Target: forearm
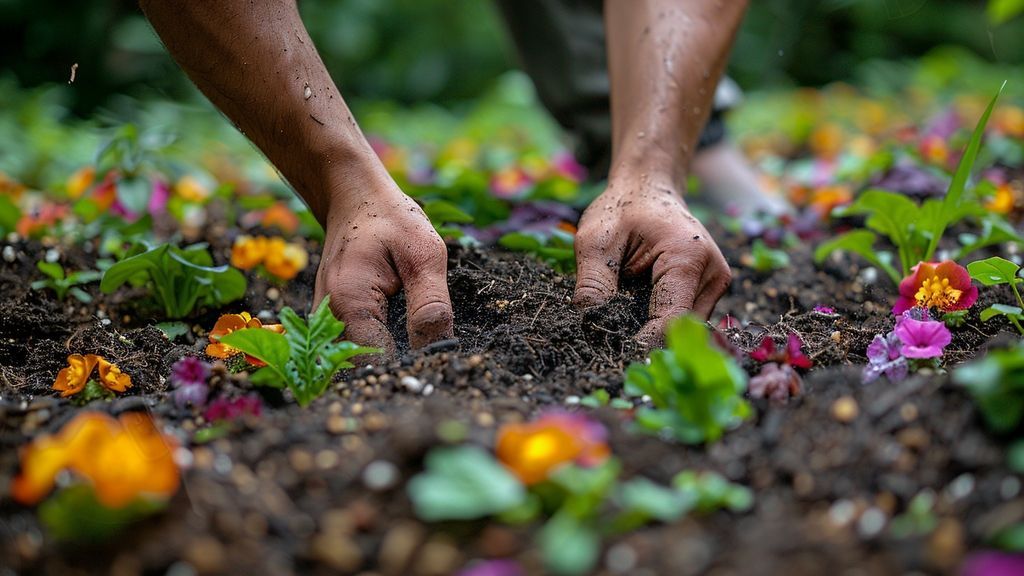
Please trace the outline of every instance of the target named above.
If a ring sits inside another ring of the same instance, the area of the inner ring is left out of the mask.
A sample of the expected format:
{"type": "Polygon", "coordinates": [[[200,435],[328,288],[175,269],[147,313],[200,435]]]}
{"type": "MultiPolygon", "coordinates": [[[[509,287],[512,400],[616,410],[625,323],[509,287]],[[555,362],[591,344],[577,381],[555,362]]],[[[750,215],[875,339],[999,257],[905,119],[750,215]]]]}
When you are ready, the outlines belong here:
{"type": "Polygon", "coordinates": [[[613,133],[612,179],[618,174],[644,174],[670,178],[673,185],[682,186],[698,137],[710,113],[716,86],[728,59],[728,53],[747,4],[746,0],[723,0],[719,2],[692,0],[605,0],[613,133]]]}
{"type": "Polygon", "coordinates": [[[304,199],[323,224],[330,206],[337,198],[358,202],[357,196],[389,179],[355,122],[347,106],[330,77],[302,23],[295,0],[262,0],[255,2],[240,0],[141,0],[143,10],[167,48],[203,93],[235,123],[263,152],[304,199]]]}

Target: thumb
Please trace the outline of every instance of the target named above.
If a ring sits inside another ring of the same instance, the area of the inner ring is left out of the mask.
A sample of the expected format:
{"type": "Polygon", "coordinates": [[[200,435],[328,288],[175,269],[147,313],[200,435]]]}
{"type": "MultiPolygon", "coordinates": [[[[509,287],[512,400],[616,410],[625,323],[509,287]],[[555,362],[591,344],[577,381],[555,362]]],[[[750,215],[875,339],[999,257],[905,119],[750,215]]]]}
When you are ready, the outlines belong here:
{"type": "Polygon", "coordinates": [[[576,306],[583,308],[601,305],[609,301],[617,291],[622,258],[622,251],[616,247],[609,248],[598,246],[577,237],[576,255],[577,259],[577,279],[573,301],[576,306]]]}

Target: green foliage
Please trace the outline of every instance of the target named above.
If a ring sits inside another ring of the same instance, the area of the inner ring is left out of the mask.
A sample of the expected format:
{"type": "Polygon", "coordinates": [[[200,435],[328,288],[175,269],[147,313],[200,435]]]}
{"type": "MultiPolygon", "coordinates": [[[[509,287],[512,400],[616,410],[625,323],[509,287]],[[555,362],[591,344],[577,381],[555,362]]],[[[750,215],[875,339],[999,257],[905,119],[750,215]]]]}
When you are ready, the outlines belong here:
{"type": "Polygon", "coordinates": [[[1018,306],[999,304],[994,304],[980,313],[981,321],[987,321],[994,317],[1001,316],[1006,317],[1017,329],[1020,333],[1024,335],[1024,327],[1021,323],[1024,319],[1024,304],[1018,287],[1024,280],[1020,276],[1022,272],[1018,265],[1008,260],[998,257],[991,257],[986,259],[969,263],[967,269],[972,278],[985,286],[1009,285],[1014,293],[1018,306]]]}
{"type": "Polygon", "coordinates": [[[987,7],[987,14],[990,22],[996,25],[1005,23],[1024,12],[1024,0],[989,0],[987,7]]]}
{"type": "Polygon", "coordinates": [[[694,510],[701,513],[709,513],[719,509],[725,509],[735,512],[744,512],[750,509],[753,503],[753,494],[750,489],[740,485],[732,483],[717,473],[707,471],[699,473],[691,471],[682,471],[673,478],[673,485],[680,493],[692,497],[694,510]]]}
{"type": "Polygon", "coordinates": [[[435,229],[442,238],[449,238],[458,239],[464,237],[464,232],[449,224],[469,224],[473,222],[474,218],[454,204],[444,200],[433,200],[424,203],[423,209],[435,229]]]}
{"type": "Polygon", "coordinates": [[[954,381],[966,387],[989,427],[999,433],[1010,433],[1018,428],[1024,415],[1024,344],[1019,344],[1011,348],[991,351],[985,357],[959,367],[953,373],[954,381]]]}
{"type": "Polygon", "coordinates": [[[21,216],[21,212],[10,196],[4,194],[0,194],[0,234],[5,236],[9,233],[15,231],[18,222],[21,216]]]}
{"type": "Polygon", "coordinates": [[[539,544],[546,568],[554,574],[571,575],[588,573],[596,563],[600,547],[599,517],[602,507],[616,488],[618,475],[622,467],[617,460],[610,458],[598,466],[587,468],[576,466],[564,466],[551,476],[551,483],[560,490],[558,497],[560,505],[538,535],[539,544]]]}
{"type": "Polygon", "coordinates": [[[205,244],[196,244],[183,248],[165,244],[153,247],[139,242],[129,252],[128,256],[114,264],[104,272],[100,286],[103,293],[111,293],[126,282],[135,285],[149,284],[154,299],[163,309],[168,320],[186,317],[198,306],[220,306],[245,296],[246,278],[237,270],[226,265],[214,267],[212,258],[205,244]]]}
{"type": "Polygon", "coordinates": [[[165,504],[161,502],[139,499],[122,508],[108,508],[97,501],[91,485],[79,484],[62,489],[39,506],[39,518],[46,527],[49,535],[56,540],[89,543],[99,543],[115,536],[136,522],[163,509],[165,504]]]}
{"type": "Polygon", "coordinates": [[[936,528],[938,521],[934,511],[935,499],[935,494],[928,489],[917,494],[909,503],[906,511],[893,519],[890,525],[890,531],[895,538],[903,538],[926,535],[932,532],[936,528]]]}
{"type": "Polygon", "coordinates": [[[523,504],[526,499],[526,490],[520,482],[488,453],[476,446],[463,446],[439,448],[431,451],[426,458],[425,464],[426,470],[412,479],[408,485],[408,492],[416,512],[421,519],[432,521],[481,518],[506,511],[523,504]]]}
{"type": "Polygon", "coordinates": [[[506,234],[499,239],[499,245],[510,250],[524,252],[532,254],[549,265],[557,271],[564,273],[574,272],[576,265],[574,247],[574,239],[572,235],[560,230],[555,230],[548,236],[525,232],[513,232],[506,234]]]}
{"type": "Polygon", "coordinates": [[[634,396],[649,396],[654,407],[638,409],[636,421],[640,428],[652,433],[667,434],[682,442],[693,444],[717,440],[725,430],[736,427],[751,414],[750,405],[742,398],[746,387],[746,375],[732,357],[712,344],[707,327],[689,316],[672,321],[666,332],[666,349],[656,350],[651,353],[649,364],[634,363],[625,372],[625,393],[634,396]]]}
{"type": "MultiPolygon", "coordinates": [[[[837,215],[858,215],[866,217],[865,230],[854,230],[824,243],[815,250],[815,259],[819,264],[835,250],[845,250],[859,255],[884,271],[898,284],[919,262],[932,260],[941,238],[948,227],[971,215],[997,218],[986,212],[975,199],[964,199],[964,191],[979,150],[988,120],[1005,85],[1005,81],[980,118],[961,158],[944,199],[930,199],[919,205],[904,195],[880,190],[869,190],[863,193],[850,205],[837,211],[837,215]],[[897,251],[898,270],[886,262],[892,257],[875,250],[873,245],[879,236],[887,238],[897,251]]],[[[965,250],[981,248],[969,245],[961,248],[961,253],[966,254],[965,250]]]]}
{"type": "Polygon", "coordinates": [[[379,349],[359,346],[349,341],[336,341],[343,333],[345,324],[334,317],[329,306],[329,298],[325,298],[307,320],[303,320],[289,307],[284,307],[279,316],[286,331],[284,335],[262,328],[251,328],[236,331],[221,337],[222,342],[262,361],[268,365],[251,374],[251,381],[256,384],[276,387],[287,386],[301,406],[305,406],[324,393],[339,370],[354,367],[349,359],[358,355],[378,353],[379,349]]]}
{"type": "Polygon", "coordinates": [[[38,261],[37,268],[48,277],[31,283],[31,289],[38,290],[49,288],[55,292],[58,299],[63,301],[68,293],[84,304],[92,301],[92,296],[77,286],[100,280],[100,273],[96,271],[86,270],[69,273],[59,264],[54,262],[38,261]]]}
{"type": "Polygon", "coordinates": [[[756,272],[763,273],[767,273],[785,268],[790,265],[790,259],[788,254],[783,250],[769,248],[762,239],[758,239],[753,242],[751,257],[752,255],[752,267],[756,272]]]}

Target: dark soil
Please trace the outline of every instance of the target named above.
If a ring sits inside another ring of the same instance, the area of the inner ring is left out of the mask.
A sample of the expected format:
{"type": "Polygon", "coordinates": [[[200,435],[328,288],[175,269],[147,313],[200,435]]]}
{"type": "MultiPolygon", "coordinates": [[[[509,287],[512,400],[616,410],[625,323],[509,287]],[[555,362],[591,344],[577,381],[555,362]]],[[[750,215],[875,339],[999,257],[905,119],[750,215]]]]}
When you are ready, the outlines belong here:
{"type": "MultiPolygon", "coordinates": [[[[497,426],[530,417],[546,407],[572,404],[599,387],[619,394],[624,367],[644,354],[631,338],[645,317],[643,289],[626,290],[605,306],[580,313],[569,305],[574,281],[524,256],[451,247],[449,281],[457,318],[456,338],[381,365],[357,368],[307,409],[269,397],[262,417],[247,420],[227,437],[192,447],[192,465],[166,513],[143,521],[103,548],[62,545],[45,538],[33,511],[4,499],[0,505],[0,564],[17,573],[160,573],[191,568],[200,573],[343,573],[437,575],[452,573],[473,558],[517,557],[531,573],[541,573],[531,541],[537,526],[515,527],[486,522],[427,524],[416,521],[405,493],[405,480],[421,470],[425,452],[440,443],[438,425],[450,420],[468,424],[470,440],[491,446],[497,426]],[[391,463],[399,473],[393,481],[369,488],[364,470],[377,460],[391,463]],[[400,383],[406,375],[425,385],[417,394],[400,383]]],[[[836,258],[817,269],[803,246],[792,254],[793,267],[767,276],[738,271],[730,293],[719,305],[715,321],[727,313],[745,323],[725,335],[740,349],[751,350],[765,337],[799,333],[814,364],[804,395],[781,407],[756,400],[756,416],[711,447],[689,447],[627,432],[624,413],[606,408],[595,412],[611,429],[613,453],[622,460],[625,473],[665,482],[682,469],[713,469],[755,490],[756,508],[743,516],[724,512],[646,528],[608,543],[598,574],[866,574],[949,573],[994,530],[1024,518],[1020,481],[1005,467],[1005,446],[985,432],[968,396],[941,374],[861,386],[859,366],[872,336],[891,327],[888,279],[870,282],[852,261],[836,258]],[[935,492],[938,528],[927,537],[895,538],[886,526],[923,489],[935,492]],[[856,414],[846,419],[835,406],[855,402],[856,414]],[[835,317],[810,311],[817,304],[835,307],[835,317]]],[[[69,353],[101,353],[118,363],[136,384],[126,397],[89,406],[104,411],[150,410],[185,444],[202,419],[170,402],[165,383],[170,364],[183,354],[200,354],[218,310],[196,316],[194,330],[176,346],[151,327],[136,295],[97,296],[93,305],[63,303],[27,287],[43,247],[19,244],[16,261],[0,264],[0,495],[17,469],[17,449],[31,436],[56,430],[79,409],[48,390],[69,353]]],[[[285,289],[254,280],[245,302],[224,311],[308,309],[315,262],[285,289]]],[[[981,323],[974,311],[949,348],[951,362],[970,358],[1001,333],[999,323],[981,323]]],[[[389,315],[398,332],[404,324],[404,305],[396,300],[389,315]]],[[[242,393],[249,383],[234,377],[221,384],[228,393],[242,393]]],[[[84,266],[93,264],[88,255],[71,250],[62,259],[84,266]]],[[[734,267],[744,249],[726,244],[723,248],[734,267]]],[[[1000,295],[984,289],[978,311],[1000,295]]]]}

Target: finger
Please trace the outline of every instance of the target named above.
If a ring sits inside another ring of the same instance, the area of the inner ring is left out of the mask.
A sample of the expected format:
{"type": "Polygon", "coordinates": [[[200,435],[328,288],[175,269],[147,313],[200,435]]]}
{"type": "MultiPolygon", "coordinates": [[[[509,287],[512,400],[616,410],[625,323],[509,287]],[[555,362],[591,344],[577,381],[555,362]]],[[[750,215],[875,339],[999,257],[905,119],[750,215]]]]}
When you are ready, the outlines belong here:
{"type": "Polygon", "coordinates": [[[378,266],[366,266],[366,260],[362,260],[362,266],[338,265],[324,272],[323,285],[318,281],[317,294],[328,294],[330,298],[330,307],[335,316],[346,323],[344,335],[345,339],[360,345],[380,348],[387,357],[395,356],[395,343],[386,326],[388,296],[397,292],[398,283],[392,272],[380,270],[378,266]]]}
{"type": "Polygon", "coordinates": [[[717,303],[728,290],[731,283],[731,271],[725,261],[721,258],[721,262],[716,262],[714,266],[710,266],[704,273],[704,279],[693,305],[693,314],[706,320],[710,317],[717,303]]]}
{"type": "MultiPolygon", "coordinates": [[[[583,235],[578,235],[576,242],[577,280],[573,300],[574,305],[583,308],[587,308],[607,303],[617,291],[622,260],[622,248],[614,241],[608,242],[594,241],[583,235]]],[[[606,237],[610,237],[612,232],[605,232],[606,237]]]]}
{"type": "Polygon", "coordinates": [[[393,254],[406,295],[407,309],[407,329],[411,348],[420,348],[436,341],[454,337],[454,316],[447,283],[447,250],[440,237],[420,245],[411,245],[402,250],[394,251],[393,254]]]}
{"type": "Polygon", "coordinates": [[[652,271],[652,281],[653,285],[649,310],[649,320],[637,334],[636,339],[648,348],[663,346],[665,328],[671,320],[692,310],[696,299],[703,274],[706,266],[704,257],[699,259],[692,257],[663,254],[655,261],[652,271]]]}

